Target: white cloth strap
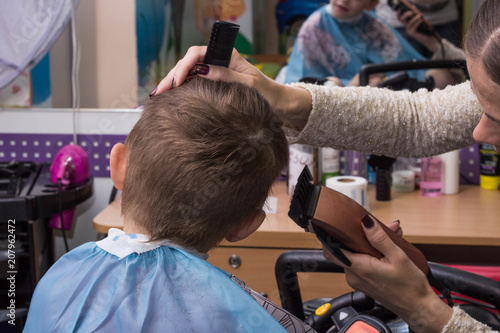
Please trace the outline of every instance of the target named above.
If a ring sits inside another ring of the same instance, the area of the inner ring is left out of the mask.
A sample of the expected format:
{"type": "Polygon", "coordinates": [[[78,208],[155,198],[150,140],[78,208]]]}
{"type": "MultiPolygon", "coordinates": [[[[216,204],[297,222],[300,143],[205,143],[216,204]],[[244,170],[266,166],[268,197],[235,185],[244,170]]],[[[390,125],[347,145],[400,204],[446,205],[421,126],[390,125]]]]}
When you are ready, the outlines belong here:
{"type": "Polygon", "coordinates": [[[133,253],[141,254],[155,249],[161,246],[167,246],[181,249],[204,260],[208,259],[208,254],[204,253],[201,253],[194,249],[181,246],[168,240],[149,241],[150,237],[143,234],[127,234],[120,229],[112,228],[108,232],[108,236],[102,240],[96,242],[96,245],[102,249],[118,257],[120,260],[133,253]]]}

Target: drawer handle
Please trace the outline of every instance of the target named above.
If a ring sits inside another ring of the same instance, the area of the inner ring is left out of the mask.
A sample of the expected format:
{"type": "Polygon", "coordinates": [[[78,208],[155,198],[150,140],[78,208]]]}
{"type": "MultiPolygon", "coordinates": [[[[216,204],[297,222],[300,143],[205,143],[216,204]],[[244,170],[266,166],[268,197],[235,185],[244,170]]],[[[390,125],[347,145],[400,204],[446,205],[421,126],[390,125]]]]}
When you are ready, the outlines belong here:
{"type": "Polygon", "coordinates": [[[241,260],[239,256],[234,254],[229,257],[228,262],[231,267],[237,269],[235,268],[239,268],[241,265],[241,260]]]}

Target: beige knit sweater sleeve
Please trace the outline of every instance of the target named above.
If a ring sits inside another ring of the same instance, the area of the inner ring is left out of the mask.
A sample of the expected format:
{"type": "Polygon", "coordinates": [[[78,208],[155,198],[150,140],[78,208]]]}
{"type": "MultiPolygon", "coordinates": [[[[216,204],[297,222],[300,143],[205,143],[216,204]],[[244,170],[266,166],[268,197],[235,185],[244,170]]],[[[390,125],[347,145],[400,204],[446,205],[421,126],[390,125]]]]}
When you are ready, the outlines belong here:
{"type": "Polygon", "coordinates": [[[469,316],[462,310],[455,305],[452,317],[441,333],[498,333],[498,331],[494,331],[489,327],[475,320],[469,316]]]}
{"type": "Polygon", "coordinates": [[[353,150],[363,153],[371,153],[393,157],[421,157],[434,155],[465,147],[475,143],[472,134],[482,115],[482,109],[470,87],[469,81],[461,84],[430,92],[424,89],[415,92],[401,91],[364,87],[329,87],[298,83],[292,84],[306,89],[312,94],[312,110],[307,124],[301,132],[290,131],[288,135],[291,143],[302,143],[320,147],[330,147],[342,150],[353,150]]]}

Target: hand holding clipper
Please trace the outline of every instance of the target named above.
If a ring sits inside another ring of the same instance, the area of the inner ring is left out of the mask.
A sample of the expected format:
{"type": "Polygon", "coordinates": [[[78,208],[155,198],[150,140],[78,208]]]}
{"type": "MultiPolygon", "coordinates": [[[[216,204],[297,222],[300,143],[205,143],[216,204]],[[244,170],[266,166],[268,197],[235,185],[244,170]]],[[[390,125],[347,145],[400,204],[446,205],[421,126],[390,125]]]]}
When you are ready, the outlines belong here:
{"type": "Polygon", "coordinates": [[[378,223],[384,230],[391,240],[404,251],[409,258],[426,276],[431,286],[439,290],[447,300],[449,305],[452,306],[450,291],[442,282],[434,278],[424,255],[413,245],[387,227],[355,201],[341,193],[332,189],[312,184],[312,176],[307,165],[299,176],[288,214],[291,219],[308,232],[315,233],[320,242],[339,260],[348,267],[352,264],[340,249],[345,249],[352,252],[367,254],[380,259],[384,255],[372,246],[366,237],[361,224],[364,216],[370,216],[374,223],[378,223]]]}
{"type": "Polygon", "coordinates": [[[428,274],[429,268],[425,256],[413,245],[395,233],[355,201],[341,193],[332,189],[312,184],[312,177],[306,165],[299,177],[290,207],[289,216],[300,226],[309,232],[313,232],[324,246],[343,263],[349,266],[350,262],[340,249],[342,248],[352,252],[368,254],[381,259],[383,255],[370,244],[363,231],[361,221],[365,215],[369,215],[375,222],[380,224],[389,237],[400,247],[424,274],[428,274]]]}

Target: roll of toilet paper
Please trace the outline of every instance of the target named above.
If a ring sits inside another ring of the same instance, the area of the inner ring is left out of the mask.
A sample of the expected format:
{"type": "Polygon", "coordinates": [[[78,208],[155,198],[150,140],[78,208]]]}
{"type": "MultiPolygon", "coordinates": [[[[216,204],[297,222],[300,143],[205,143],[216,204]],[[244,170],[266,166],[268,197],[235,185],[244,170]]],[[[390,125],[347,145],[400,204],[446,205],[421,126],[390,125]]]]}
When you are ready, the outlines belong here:
{"type": "Polygon", "coordinates": [[[326,179],[326,187],[333,189],[349,197],[357,202],[361,205],[367,210],[369,210],[369,206],[367,194],[367,181],[364,177],[348,176],[337,176],[326,179]]]}
{"type": "Polygon", "coordinates": [[[454,194],[459,191],[460,175],[460,150],[453,151],[438,155],[441,159],[444,165],[443,169],[443,179],[442,192],[445,194],[454,194]]]}

